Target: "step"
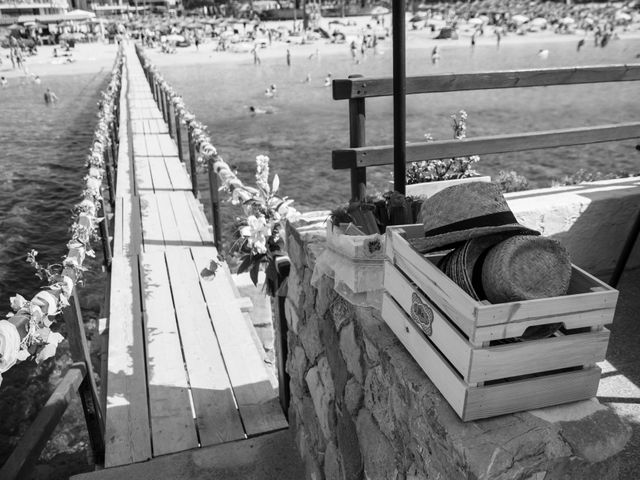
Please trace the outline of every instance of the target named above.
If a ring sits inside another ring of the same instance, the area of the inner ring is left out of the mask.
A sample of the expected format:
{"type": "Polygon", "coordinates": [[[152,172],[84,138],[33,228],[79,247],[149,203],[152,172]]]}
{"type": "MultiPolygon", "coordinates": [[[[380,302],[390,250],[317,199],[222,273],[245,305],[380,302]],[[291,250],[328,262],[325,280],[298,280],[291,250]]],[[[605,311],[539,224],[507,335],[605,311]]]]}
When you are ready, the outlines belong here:
{"type": "Polygon", "coordinates": [[[70,480],[121,480],[125,479],[148,480],[166,479],[179,480],[263,480],[267,479],[290,480],[299,480],[305,478],[304,468],[294,444],[292,431],[287,429],[249,439],[157,457],[149,461],[72,476],[70,480]]]}

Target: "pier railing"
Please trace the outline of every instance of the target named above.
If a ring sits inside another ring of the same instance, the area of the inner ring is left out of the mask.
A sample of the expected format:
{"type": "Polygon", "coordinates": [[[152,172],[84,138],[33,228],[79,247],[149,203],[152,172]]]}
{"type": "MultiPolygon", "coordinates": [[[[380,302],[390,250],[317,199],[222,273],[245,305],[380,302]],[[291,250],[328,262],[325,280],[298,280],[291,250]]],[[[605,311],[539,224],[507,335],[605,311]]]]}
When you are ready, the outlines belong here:
{"type": "MultiPolygon", "coordinates": [[[[103,92],[99,104],[98,123],[94,132],[93,143],[86,162],[87,171],[81,201],[75,205],[75,217],[71,230],[73,235],[67,245],[69,251],[62,263],[45,267],[37,263],[35,251],[30,254],[30,261],[43,279],[48,279],[49,285],[28,302],[20,297],[17,303],[22,305],[9,320],[16,326],[22,338],[34,331],[41,338],[46,335],[59,341],[63,338],[49,330],[48,326],[60,312],[66,324],[66,332],[72,358],[74,362],[18,443],[9,458],[0,469],[0,478],[4,480],[27,478],[50,437],[70,403],[74,392],[78,392],[82,403],[94,462],[99,465],[103,463],[105,449],[104,438],[104,407],[101,403],[97,388],[81,313],[77,287],[81,283],[84,260],[88,256],[93,256],[92,239],[99,234],[102,244],[105,269],[110,270],[111,254],[107,212],[103,195],[103,180],[106,176],[110,202],[115,198],[115,172],[117,167],[119,105],[123,59],[123,53],[121,48],[116,57],[108,86],[103,92]]],[[[45,355],[37,354],[36,361],[54,354],[56,345],[49,345],[49,352],[45,355]]],[[[39,349],[45,345],[33,346],[39,349]]]]}
{"type": "MultiPolygon", "coordinates": [[[[603,125],[566,129],[486,136],[472,138],[411,143],[406,146],[406,163],[474,155],[502,153],[561,147],[640,138],[640,121],[613,125],[603,125]]],[[[406,78],[406,91],[407,95],[446,92],[583,84],[640,80],[640,64],[485,72],[462,74],[440,74],[406,78]]],[[[393,95],[393,78],[368,78],[360,76],[352,76],[347,79],[338,79],[333,81],[333,99],[349,101],[350,148],[332,150],[332,165],[334,169],[347,169],[351,171],[351,196],[355,201],[364,198],[366,186],[366,167],[394,164],[393,145],[366,146],[366,98],[393,95]]],[[[404,186],[405,179],[393,179],[404,186]]]]}
{"type": "MultiPolygon", "coordinates": [[[[156,102],[168,127],[169,133],[178,146],[178,155],[181,162],[189,165],[188,171],[191,177],[192,191],[195,197],[199,198],[198,175],[198,165],[205,165],[208,179],[211,211],[211,222],[214,232],[214,243],[219,252],[223,251],[219,191],[222,186],[242,204],[254,200],[257,190],[247,186],[239,179],[220,155],[210,139],[205,125],[198,121],[193,113],[189,111],[181,97],[165,79],[157,68],[146,56],[142,47],[137,43],[136,52],[156,102]],[[186,132],[187,151],[184,150],[183,143],[186,132]]],[[[275,297],[274,302],[274,325],[275,335],[274,346],[278,379],[280,402],[284,412],[288,412],[289,392],[289,380],[285,367],[287,355],[287,323],[284,314],[284,297],[275,297]]],[[[279,279],[284,280],[289,274],[289,258],[284,256],[277,259],[276,263],[279,279]]]]}

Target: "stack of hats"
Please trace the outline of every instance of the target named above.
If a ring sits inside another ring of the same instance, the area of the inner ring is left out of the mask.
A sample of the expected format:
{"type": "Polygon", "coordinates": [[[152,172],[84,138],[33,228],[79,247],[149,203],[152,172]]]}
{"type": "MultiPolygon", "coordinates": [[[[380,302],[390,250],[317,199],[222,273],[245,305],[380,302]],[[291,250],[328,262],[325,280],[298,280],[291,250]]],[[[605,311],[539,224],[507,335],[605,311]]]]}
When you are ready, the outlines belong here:
{"type": "Polygon", "coordinates": [[[419,218],[424,226],[425,236],[413,242],[414,247],[423,253],[454,248],[442,260],[439,267],[467,293],[476,300],[487,300],[492,303],[499,303],[566,295],[571,275],[571,264],[568,253],[560,243],[518,223],[497,185],[485,182],[473,182],[456,185],[443,190],[424,201],[419,218]]]}

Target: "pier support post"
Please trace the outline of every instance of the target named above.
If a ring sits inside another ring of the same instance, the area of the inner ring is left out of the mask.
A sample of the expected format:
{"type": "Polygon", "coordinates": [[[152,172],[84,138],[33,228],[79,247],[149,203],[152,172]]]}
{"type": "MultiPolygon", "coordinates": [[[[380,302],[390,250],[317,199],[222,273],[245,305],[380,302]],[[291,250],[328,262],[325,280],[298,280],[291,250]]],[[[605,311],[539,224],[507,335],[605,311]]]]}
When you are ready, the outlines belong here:
{"type": "Polygon", "coordinates": [[[191,130],[187,127],[188,137],[189,152],[190,162],[190,173],[192,185],[192,191],[194,196],[198,199],[198,191],[197,170],[197,166],[195,146],[192,136],[191,130]]]}
{"type": "Polygon", "coordinates": [[[112,167],[111,151],[108,147],[104,151],[103,157],[104,167],[106,175],[109,194],[109,201],[112,208],[113,209],[115,205],[115,184],[113,176],[112,167]]]}
{"type": "Polygon", "coordinates": [[[208,177],[209,181],[210,196],[212,217],[212,223],[214,231],[214,244],[220,254],[222,251],[222,238],[219,205],[218,177],[213,167],[214,158],[209,158],[207,162],[208,177]]]}
{"type": "Polygon", "coordinates": [[[178,113],[174,112],[175,113],[174,122],[176,137],[176,141],[178,150],[178,154],[180,161],[184,163],[184,155],[182,141],[182,130],[181,119],[178,113]]]}
{"type": "Polygon", "coordinates": [[[166,120],[168,128],[168,132],[171,138],[172,137],[175,141],[175,136],[172,131],[172,123],[173,119],[172,112],[172,103],[168,95],[165,95],[166,105],[166,120]]]}
{"type": "Polygon", "coordinates": [[[112,252],[110,242],[110,238],[108,221],[108,212],[107,214],[104,198],[100,198],[100,207],[102,212],[103,220],[99,224],[100,233],[102,242],[104,262],[105,269],[108,271],[110,270],[112,261],[112,252]]]}

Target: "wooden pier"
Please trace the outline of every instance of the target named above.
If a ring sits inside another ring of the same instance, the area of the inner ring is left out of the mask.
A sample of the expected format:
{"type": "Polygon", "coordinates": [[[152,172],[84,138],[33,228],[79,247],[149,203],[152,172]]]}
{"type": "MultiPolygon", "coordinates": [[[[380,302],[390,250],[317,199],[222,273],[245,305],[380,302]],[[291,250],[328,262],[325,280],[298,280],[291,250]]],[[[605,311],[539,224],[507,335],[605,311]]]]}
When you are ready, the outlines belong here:
{"type": "MultiPolygon", "coordinates": [[[[195,465],[209,478],[236,478],[227,460],[237,458],[239,463],[253,463],[259,478],[298,478],[285,470],[297,471],[299,460],[287,432],[288,425],[262,354],[252,335],[249,313],[252,305],[241,296],[225,263],[212,276],[206,272],[218,255],[211,228],[199,202],[192,193],[192,182],[178,155],[178,149],[158,108],[133,47],[125,47],[126,60],[123,75],[120,115],[120,137],[114,205],[113,247],[108,323],[108,351],[104,393],[105,425],[105,469],[73,478],[177,478],[181,470],[187,478],[199,478],[195,465]],[[276,471],[269,470],[256,455],[262,448],[281,463],[276,471]],[[219,477],[209,475],[224,467],[225,474],[219,477]],[[203,462],[202,458],[219,459],[219,463],[203,462]]],[[[255,478],[238,470],[238,478],[255,478]]]]}

